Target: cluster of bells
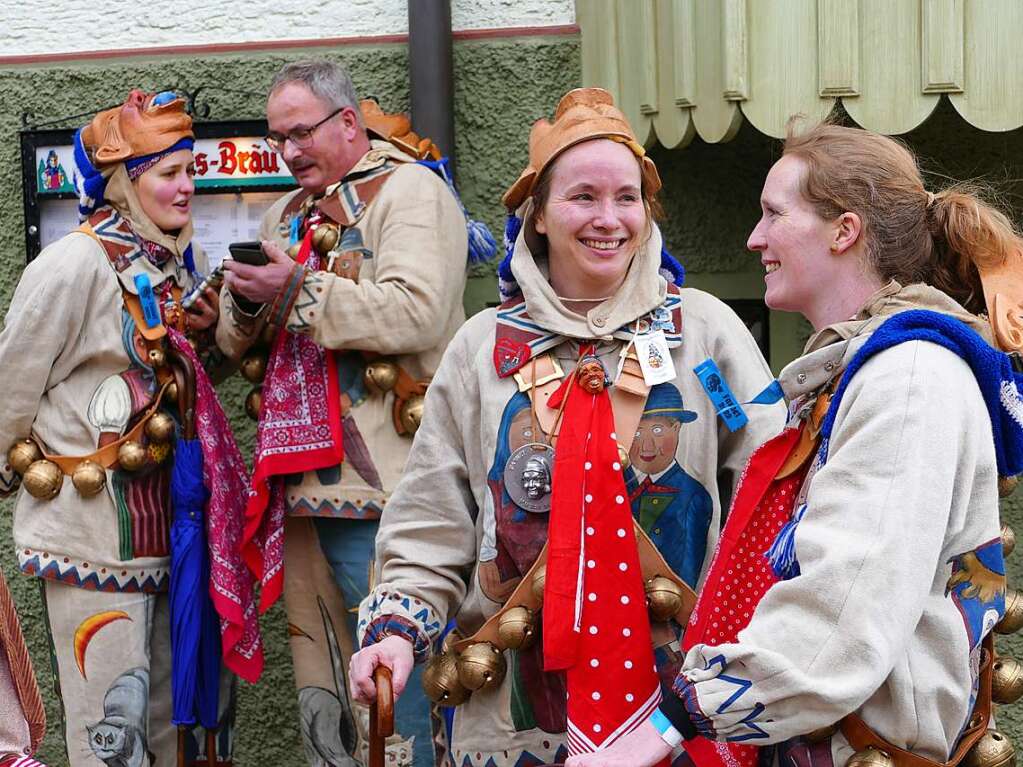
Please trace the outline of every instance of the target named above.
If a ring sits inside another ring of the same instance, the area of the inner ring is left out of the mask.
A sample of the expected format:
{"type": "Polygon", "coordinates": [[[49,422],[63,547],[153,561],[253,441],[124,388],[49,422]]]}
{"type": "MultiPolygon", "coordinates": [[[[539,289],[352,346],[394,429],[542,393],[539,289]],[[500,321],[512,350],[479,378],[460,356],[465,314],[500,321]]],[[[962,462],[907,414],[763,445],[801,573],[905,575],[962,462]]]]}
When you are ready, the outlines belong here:
{"type": "MultiPolygon", "coordinates": [[[[37,443],[31,439],[23,439],[14,443],[8,451],[7,458],[10,465],[21,477],[22,485],[29,494],[42,500],[51,500],[59,494],[63,485],[64,472],[56,463],[45,458],[37,443]]],[[[102,491],[106,483],[106,468],[93,460],[83,460],[76,466],[71,475],[72,484],[82,497],[91,497],[102,491]]],[[[168,445],[175,435],[175,422],[169,415],[157,411],[146,421],[144,432],[149,441],[157,445],[168,445]]],[[[143,468],[147,459],[147,449],[137,441],[127,440],[120,445],[117,452],[117,460],[121,469],[127,472],[134,472],[143,468]]],[[[166,453],[154,451],[151,455],[158,456],[166,453]]]]}
{"type": "MultiPolygon", "coordinates": [[[[961,767],[1015,767],[1016,759],[1014,746],[1004,734],[994,729],[988,729],[962,759],[961,767]]],[[[992,664],[992,701],[997,704],[1011,704],[1023,697],[1023,663],[1009,656],[996,656],[992,664]]],[[[1012,634],[1023,628],[1023,592],[1007,587],[1005,597],[1005,614],[993,629],[996,633],[1005,635],[1012,634]]],[[[895,767],[890,755],[878,748],[869,747],[853,754],[846,763],[846,767],[895,767]]],[[[1009,525],[1003,524],[1001,530],[1001,540],[1004,556],[1009,556],[1016,544],[1016,535],[1009,525]]],[[[1016,485],[1016,478],[1001,478],[1000,490],[1003,497],[1011,493],[1016,485]]],[[[837,730],[837,725],[809,734],[808,740],[827,738],[837,730]]]]}
{"type": "MultiPolygon", "coordinates": [[[[240,367],[241,375],[254,386],[247,396],[245,403],[246,414],[253,420],[258,421],[262,405],[262,386],[266,373],[268,354],[266,347],[261,346],[250,350],[243,358],[240,367]]],[[[368,363],[364,372],[364,382],[370,393],[381,394],[394,390],[398,379],[398,369],[396,364],[387,360],[379,359],[368,363]]],[[[423,419],[424,397],[416,393],[400,403],[398,417],[406,434],[414,435],[423,419]]]]}
{"type": "MultiPolygon", "coordinates": [[[[397,384],[399,376],[398,366],[394,362],[384,359],[377,359],[367,363],[363,377],[365,386],[371,393],[382,394],[393,390],[397,384]]],[[[398,418],[405,433],[411,436],[415,434],[422,420],[425,400],[421,394],[414,394],[399,403],[398,418]]]]}
{"type": "MultiPolygon", "coordinates": [[[[538,612],[520,604],[509,609],[500,616],[497,629],[498,644],[486,641],[472,643],[459,652],[449,649],[433,657],[424,669],[422,683],[426,695],[440,706],[456,706],[466,701],[474,691],[495,689],[502,683],[508,666],[502,650],[527,648],[536,640],[538,612]]],[[[677,615],[683,604],[683,593],[677,584],[664,576],[654,576],[646,581],[645,588],[647,605],[652,622],[664,622],[677,615]]],[[[547,567],[541,565],[533,574],[530,586],[534,600],[542,605],[547,567]]]]}

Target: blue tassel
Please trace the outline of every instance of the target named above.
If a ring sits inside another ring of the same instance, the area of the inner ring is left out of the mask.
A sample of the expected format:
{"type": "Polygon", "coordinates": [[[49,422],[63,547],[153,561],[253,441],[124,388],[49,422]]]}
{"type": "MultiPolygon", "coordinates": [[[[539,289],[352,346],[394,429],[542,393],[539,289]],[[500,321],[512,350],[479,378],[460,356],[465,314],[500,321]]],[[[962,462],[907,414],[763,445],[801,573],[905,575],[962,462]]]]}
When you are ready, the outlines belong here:
{"type": "Polygon", "coordinates": [[[804,503],[800,505],[792,517],[779,532],[773,544],[765,554],[776,577],[782,580],[788,580],[800,575],[800,567],[796,557],[795,538],[796,529],[808,506],[804,503]]]}
{"type": "Polygon", "coordinates": [[[73,181],[79,197],[78,209],[80,222],[85,222],[91,214],[105,203],[104,194],[108,179],[103,176],[102,172],[93,165],[86,150],[81,136],[83,129],[79,129],[74,135],[73,141],[76,170],[73,176],[73,181]]]}
{"type": "Polygon", "coordinates": [[[506,301],[520,293],[520,289],[511,270],[511,262],[515,244],[524,222],[513,213],[507,215],[504,238],[505,255],[498,268],[499,291],[502,302],[506,301]]]}
{"type": "Polygon", "coordinates": [[[682,264],[670,254],[666,247],[662,246],[660,268],[662,273],[666,272],[665,277],[668,281],[679,287],[684,286],[686,273],[682,264]]]}
{"type": "Polygon", "coordinates": [[[467,224],[469,260],[471,264],[485,263],[493,259],[497,251],[497,245],[494,237],[486,225],[467,216],[467,224]]]}

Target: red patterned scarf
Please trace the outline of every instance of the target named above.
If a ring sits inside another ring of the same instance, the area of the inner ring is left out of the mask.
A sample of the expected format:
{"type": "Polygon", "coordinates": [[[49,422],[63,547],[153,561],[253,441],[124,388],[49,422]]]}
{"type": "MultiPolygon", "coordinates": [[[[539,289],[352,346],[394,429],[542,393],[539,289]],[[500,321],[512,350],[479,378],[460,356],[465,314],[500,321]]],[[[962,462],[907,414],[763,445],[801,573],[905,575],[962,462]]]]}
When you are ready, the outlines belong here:
{"type": "Polygon", "coordinates": [[[173,328],[168,328],[169,341],[174,348],[191,359],[196,375],[195,425],[203,456],[203,483],[210,493],[206,518],[210,571],[210,595],[220,619],[223,659],[226,666],[245,680],[253,683],[258,680],[265,664],[251,577],[241,557],[244,503],[250,494],[246,467],[211,381],[185,337],[173,328]]]}
{"type": "MultiPolygon", "coordinates": [[[[781,479],[775,478],[799,441],[801,428],[789,428],[757,449],[751,456],[740,480],[727,522],[721,535],[703,587],[683,638],[683,647],[687,651],[697,644],[717,645],[736,642],[738,633],[748,625],[756,605],[778,580],[765,554],[774,542],[782,528],[790,519],[809,464],[781,479]]],[[[686,743],[685,749],[697,767],[758,767],[758,747],[747,744],[722,742],[696,737],[686,743]]]]}
{"type": "Polygon", "coordinates": [[[640,725],[660,702],[660,689],[655,668],[645,594],[631,512],[618,454],[612,406],[606,389],[595,396],[575,384],[574,374],[552,400],[567,396],[561,432],[556,446],[543,616],[543,643],[545,671],[565,670],[568,687],[568,733],[570,754],[587,753],[605,749],[640,725]]]}
{"type": "MultiPolygon", "coordinates": [[[[260,612],[265,612],[281,595],[283,588],[283,534],[285,514],[284,475],[341,465],[343,457],[338,371],[333,351],[324,349],[304,335],[290,333],[282,328],[275,338],[267,366],[257,436],[257,443],[251,495],[246,508],[242,552],[248,566],[261,581],[260,612]]],[[[313,231],[311,227],[303,239],[296,261],[313,269],[319,268],[319,256],[311,247],[313,231]]]]}

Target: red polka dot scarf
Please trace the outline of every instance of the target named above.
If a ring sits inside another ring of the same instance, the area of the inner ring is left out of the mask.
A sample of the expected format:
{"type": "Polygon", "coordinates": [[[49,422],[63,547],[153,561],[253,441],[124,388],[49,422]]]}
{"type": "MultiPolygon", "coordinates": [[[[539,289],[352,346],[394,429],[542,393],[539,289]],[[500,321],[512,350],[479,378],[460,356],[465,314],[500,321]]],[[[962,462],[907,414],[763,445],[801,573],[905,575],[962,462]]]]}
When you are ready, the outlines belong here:
{"type": "Polygon", "coordinates": [[[544,661],[546,671],[566,670],[568,690],[568,733],[570,754],[589,753],[605,748],[644,722],[661,700],[655,667],[643,584],[631,513],[618,454],[612,406],[606,389],[595,395],[577,385],[573,376],[561,393],[568,397],[555,455],[543,618],[544,661]]]}

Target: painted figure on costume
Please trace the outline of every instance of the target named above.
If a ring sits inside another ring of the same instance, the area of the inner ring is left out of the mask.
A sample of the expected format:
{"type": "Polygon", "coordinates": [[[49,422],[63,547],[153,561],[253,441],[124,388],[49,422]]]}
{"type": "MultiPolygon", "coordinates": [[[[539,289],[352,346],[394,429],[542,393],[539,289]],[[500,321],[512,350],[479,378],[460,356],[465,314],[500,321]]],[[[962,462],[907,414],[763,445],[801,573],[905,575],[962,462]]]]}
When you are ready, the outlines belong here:
{"type": "Polygon", "coordinates": [[[697,413],[684,409],[681,394],[671,382],[652,386],[630,453],[630,467],[626,469],[626,480],[634,516],[677,574],[691,586],[696,587],[706,552],[707,536],[712,513],[712,502],[708,491],[683,469],[676,458],[683,425],[697,420],[697,413]]]}

